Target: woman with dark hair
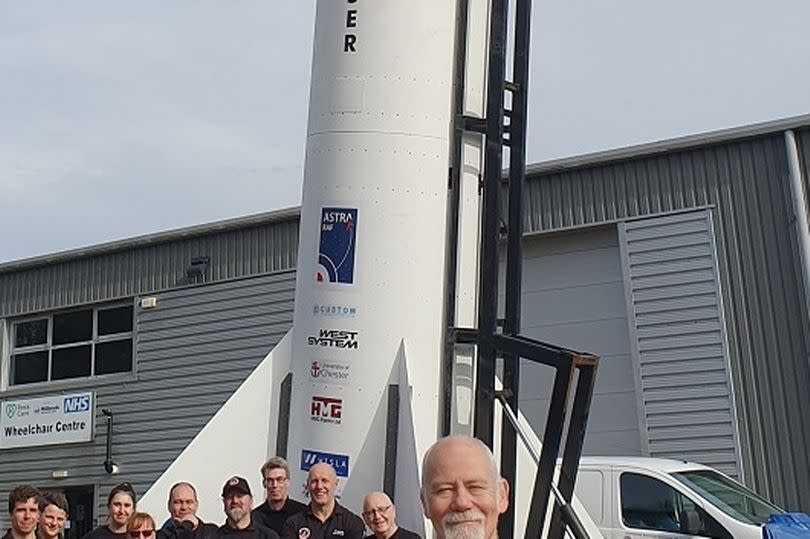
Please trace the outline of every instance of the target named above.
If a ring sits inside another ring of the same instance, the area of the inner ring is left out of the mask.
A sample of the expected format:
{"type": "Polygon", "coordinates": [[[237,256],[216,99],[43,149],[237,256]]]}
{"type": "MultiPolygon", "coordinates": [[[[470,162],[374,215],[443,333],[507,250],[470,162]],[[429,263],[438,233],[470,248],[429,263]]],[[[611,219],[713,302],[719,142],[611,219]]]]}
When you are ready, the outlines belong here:
{"type": "Polygon", "coordinates": [[[136,508],[136,495],[134,490],[130,483],[125,482],[114,487],[109,493],[107,505],[108,515],[106,524],[99,526],[85,535],[82,539],[126,539],[127,525],[132,515],[136,508]]]}

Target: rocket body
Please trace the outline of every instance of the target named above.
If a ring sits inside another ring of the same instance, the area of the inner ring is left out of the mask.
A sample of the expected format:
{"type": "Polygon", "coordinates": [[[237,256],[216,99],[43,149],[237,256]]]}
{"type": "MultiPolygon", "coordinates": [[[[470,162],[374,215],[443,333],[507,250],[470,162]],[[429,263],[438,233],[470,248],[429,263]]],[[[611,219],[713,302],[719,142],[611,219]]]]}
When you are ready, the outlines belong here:
{"type": "MultiPolygon", "coordinates": [[[[319,0],[317,4],[302,207],[292,350],[292,390],[288,454],[292,475],[291,494],[301,498],[308,468],[316,462],[330,462],[339,474],[341,502],[357,511],[365,492],[383,489],[388,385],[407,383],[413,422],[399,431],[398,458],[412,461],[414,478],[397,477],[397,489],[406,484],[410,491],[418,470],[417,459],[439,435],[441,364],[444,324],[448,168],[450,164],[456,9],[455,1],[419,0],[319,0]]],[[[397,506],[408,497],[416,497],[416,492],[397,492],[397,506]]]]}

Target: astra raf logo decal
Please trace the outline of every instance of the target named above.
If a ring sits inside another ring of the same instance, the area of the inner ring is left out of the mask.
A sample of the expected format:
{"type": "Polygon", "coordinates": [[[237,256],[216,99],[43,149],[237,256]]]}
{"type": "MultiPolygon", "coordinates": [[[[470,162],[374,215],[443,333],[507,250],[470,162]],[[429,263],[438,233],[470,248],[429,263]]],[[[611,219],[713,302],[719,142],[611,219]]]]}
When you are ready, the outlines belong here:
{"type": "Polygon", "coordinates": [[[331,347],[345,349],[358,349],[359,344],[358,335],[359,332],[353,331],[330,329],[320,329],[318,335],[314,336],[309,336],[307,342],[309,346],[331,347]]]}
{"type": "Polygon", "coordinates": [[[316,272],[316,282],[320,284],[329,283],[348,285],[354,284],[356,235],[358,210],[353,208],[341,208],[330,207],[322,209],[320,228],[320,237],[318,257],[316,272]]]}
{"type": "Polygon", "coordinates": [[[318,396],[313,396],[311,402],[310,415],[312,420],[317,422],[328,423],[339,425],[342,421],[342,412],[343,402],[341,398],[318,396]]]}

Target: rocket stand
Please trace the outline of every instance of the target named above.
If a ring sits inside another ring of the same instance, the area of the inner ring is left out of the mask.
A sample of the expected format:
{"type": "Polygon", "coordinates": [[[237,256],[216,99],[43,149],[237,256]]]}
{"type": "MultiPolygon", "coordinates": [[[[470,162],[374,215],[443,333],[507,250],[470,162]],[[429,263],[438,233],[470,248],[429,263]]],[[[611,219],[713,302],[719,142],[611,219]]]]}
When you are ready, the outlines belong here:
{"type": "MultiPolygon", "coordinates": [[[[490,0],[486,118],[465,116],[463,107],[467,44],[468,0],[460,0],[457,38],[454,152],[451,179],[451,224],[449,232],[448,295],[446,300],[447,334],[443,367],[445,394],[443,425],[445,434],[450,430],[454,346],[458,344],[473,344],[477,349],[475,388],[474,435],[493,447],[495,400],[499,398],[504,406],[501,442],[501,472],[510,484],[515,485],[518,430],[511,410],[518,410],[520,359],[551,366],[556,370],[525,534],[526,539],[541,537],[551,491],[555,490],[555,503],[547,534],[552,539],[561,537],[565,525],[575,537],[586,537],[582,527],[566,503],[572,498],[599,358],[537,341],[520,335],[522,240],[521,194],[524,180],[531,7],[531,0],[514,0],[513,81],[506,81],[506,59],[509,0],[490,0]],[[455,316],[457,260],[452,254],[458,249],[462,136],[470,132],[482,134],[486,141],[484,164],[477,329],[456,327],[455,316]],[[506,237],[505,312],[502,321],[498,317],[499,242],[506,237]],[[506,224],[502,224],[502,171],[504,146],[509,148],[506,224]],[[503,391],[495,392],[496,357],[503,357],[503,391]],[[563,435],[567,430],[557,490],[552,484],[563,435]],[[506,91],[511,94],[511,109],[506,108],[506,91]]],[[[514,493],[512,489],[509,509],[499,522],[499,537],[514,537],[514,493]]]]}

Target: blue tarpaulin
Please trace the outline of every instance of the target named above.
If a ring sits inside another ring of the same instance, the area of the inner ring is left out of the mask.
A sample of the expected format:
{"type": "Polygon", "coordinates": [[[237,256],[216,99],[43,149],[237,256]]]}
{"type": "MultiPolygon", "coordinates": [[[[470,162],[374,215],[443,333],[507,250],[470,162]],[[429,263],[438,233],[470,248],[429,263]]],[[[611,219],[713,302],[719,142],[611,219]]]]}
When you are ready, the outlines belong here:
{"type": "Polygon", "coordinates": [[[806,539],[810,538],[810,516],[803,513],[784,513],[780,514],[771,515],[768,522],[763,526],[763,539],[806,539]]]}

